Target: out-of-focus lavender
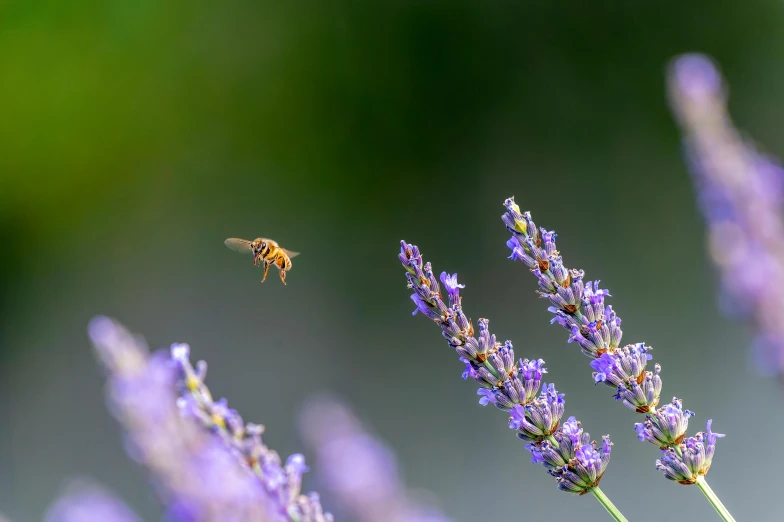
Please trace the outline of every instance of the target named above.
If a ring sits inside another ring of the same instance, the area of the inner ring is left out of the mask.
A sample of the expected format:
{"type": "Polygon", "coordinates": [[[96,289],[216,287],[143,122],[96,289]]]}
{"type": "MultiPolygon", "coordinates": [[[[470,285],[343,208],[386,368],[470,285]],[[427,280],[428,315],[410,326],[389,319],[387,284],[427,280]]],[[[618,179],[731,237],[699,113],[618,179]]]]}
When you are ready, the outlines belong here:
{"type": "Polygon", "coordinates": [[[184,417],[195,420],[218,437],[224,449],[229,451],[243,470],[250,470],[258,478],[266,493],[266,504],[270,505],[274,520],[298,522],[333,522],[332,515],[323,512],[317,493],[301,494],[302,475],[309,470],[301,453],[292,455],[284,463],[278,454],[263,444],[261,437],[265,427],[250,423],[245,424],[237,411],[229,408],[226,399],[214,400],[205,382],[207,367],[206,361],[199,361],[195,369],[189,361],[190,347],[186,344],[175,344],[171,346],[172,358],[179,370],[178,386],[182,394],[177,403],[184,417]]]}
{"type": "Polygon", "coordinates": [[[724,307],[726,311],[748,315],[756,322],[758,333],[753,352],[759,370],[765,374],[781,376],[784,372],[784,224],[782,213],[784,209],[784,170],[777,160],[760,152],[736,130],[727,111],[727,89],[716,66],[708,57],[698,54],[687,54],[674,59],[669,69],[669,89],[671,105],[684,135],[684,146],[700,205],[706,220],[711,254],[721,273],[724,307]]]}
{"type": "MultiPolygon", "coordinates": [[[[149,354],[144,342],[111,319],[99,317],[90,322],[89,333],[97,353],[108,371],[109,406],[126,431],[126,445],[129,455],[149,469],[152,480],[166,509],[166,519],[175,522],[331,522],[331,517],[322,514],[316,498],[299,495],[300,475],[306,469],[300,456],[294,456],[285,468],[275,465],[277,455],[262,445],[260,439],[261,428],[257,426],[236,426],[241,420],[237,414],[225,407],[225,400],[212,404],[209,392],[203,384],[207,364],[200,363],[198,372],[193,370],[187,360],[187,345],[172,346],[173,359],[164,351],[149,354]],[[186,396],[178,397],[177,382],[185,382],[186,396]],[[255,463],[249,462],[245,448],[258,457],[255,463]],[[204,427],[211,423],[219,428],[213,433],[204,427]],[[272,462],[260,473],[258,465],[272,462]],[[209,422],[204,422],[205,411],[210,416],[209,422]]],[[[107,522],[126,522],[120,518],[107,522]]]]}
{"type": "Polygon", "coordinates": [[[450,522],[447,518],[432,507],[423,505],[405,486],[399,474],[394,452],[380,440],[369,433],[344,404],[332,398],[318,397],[307,403],[301,418],[301,432],[307,443],[316,451],[318,473],[324,486],[328,488],[345,513],[358,522],[450,522]]]}
{"type": "MultiPolygon", "coordinates": [[[[69,485],[63,493],[50,507],[45,515],[44,522],[143,522],[140,518],[119,498],[111,492],[100,486],[84,481],[75,481],[69,485]]],[[[4,521],[0,516],[0,522],[4,521]]]]}

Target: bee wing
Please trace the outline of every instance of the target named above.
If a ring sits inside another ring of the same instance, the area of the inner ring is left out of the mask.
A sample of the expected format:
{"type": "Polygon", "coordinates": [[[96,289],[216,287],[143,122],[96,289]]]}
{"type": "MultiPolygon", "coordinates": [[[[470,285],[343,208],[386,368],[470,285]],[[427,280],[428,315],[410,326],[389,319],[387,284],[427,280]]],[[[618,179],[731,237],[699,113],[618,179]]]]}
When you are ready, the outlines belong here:
{"type": "Polygon", "coordinates": [[[300,254],[301,253],[297,252],[290,251],[284,248],[281,248],[286,255],[290,258],[292,258],[300,254]]]}
{"type": "Polygon", "coordinates": [[[251,241],[246,240],[237,238],[229,238],[224,241],[225,245],[229,248],[236,251],[243,253],[252,253],[251,246],[251,241]]]}

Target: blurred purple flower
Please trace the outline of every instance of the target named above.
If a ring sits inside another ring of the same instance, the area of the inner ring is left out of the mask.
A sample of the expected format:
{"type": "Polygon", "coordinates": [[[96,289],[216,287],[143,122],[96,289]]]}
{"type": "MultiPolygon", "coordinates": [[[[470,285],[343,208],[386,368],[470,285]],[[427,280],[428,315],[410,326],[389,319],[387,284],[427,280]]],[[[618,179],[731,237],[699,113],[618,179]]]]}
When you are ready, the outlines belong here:
{"type": "MultiPolygon", "coordinates": [[[[555,478],[561,490],[582,494],[596,489],[609,461],[610,453],[610,441],[599,450],[589,442],[588,434],[575,440],[570,439],[563,431],[574,424],[579,425],[573,417],[562,426],[560,422],[564,412],[564,394],[557,393],[553,384],[543,385],[540,394],[541,378],[546,371],[543,360],[515,359],[512,343],[508,341],[502,344],[489,331],[487,319],[477,319],[478,333],[463,311],[459,291],[464,286],[457,283],[456,275],[442,273],[440,278],[448,290],[449,306],[443,300],[439,283],[433,273],[430,263],[424,263],[418,248],[403,241],[399,258],[407,272],[408,287],[415,292],[411,297],[423,313],[440,327],[449,345],[456,350],[460,360],[465,366],[464,379],[472,378],[479,385],[480,405],[491,403],[510,414],[509,427],[516,431],[518,437],[529,443],[526,447],[533,456],[532,462],[543,464],[555,478]]],[[[541,255],[555,255],[554,234],[549,232],[543,248],[535,247],[541,255]]],[[[561,298],[565,307],[575,300],[575,295],[565,292],[561,298]]],[[[538,261],[528,256],[529,265],[539,267],[538,261]]]]}
{"type": "MultiPolygon", "coordinates": [[[[309,470],[302,454],[294,454],[288,457],[284,463],[279,454],[262,443],[263,426],[244,422],[237,411],[228,407],[227,399],[214,400],[205,382],[207,370],[207,362],[199,361],[194,369],[189,360],[190,350],[188,344],[173,344],[170,349],[171,355],[179,374],[178,386],[181,395],[177,402],[183,417],[196,421],[217,436],[224,454],[231,454],[234,464],[257,477],[266,494],[266,498],[278,520],[297,522],[332,522],[332,515],[323,512],[319,497],[316,493],[301,494],[302,475],[309,470]]],[[[216,484],[215,489],[226,485],[216,484]]]]}
{"type": "Polygon", "coordinates": [[[697,192],[697,197],[707,223],[711,255],[721,273],[723,298],[730,311],[751,316],[757,326],[757,339],[752,349],[760,373],[782,376],[784,372],[784,218],[784,171],[778,161],[757,151],[751,142],[742,138],[727,113],[727,89],[716,66],[708,57],[698,54],[686,54],[675,59],[669,69],[669,86],[671,106],[683,133],[685,151],[697,192]]]}
{"type": "Polygon", "coordinates": [[[108,373],[109,404],[113,413],[125,428],[129,454],[149,469],[160,496],[167,509],[166,519],[175,522],[288,522],[331,522],[331,517],[322,513],[317,497],[298,494],[304,464],[295,456],[284,466],[277,455],[261,444],[261,426],[243,426],[240,417],[222,401],[213,403],[203,380],[206,373],[206,364],[200,362],[194,370],[187,360],[189,350],[187,345],[172,345],[171,354],[161,351],[150,355],[143,341],[109,318],[97,317],[89,324],[89,333],[96,350],[108,373]],[[180,376],[185,394],[178,398],[176,391],[180,376]],[[277,474],[283,477],[275,482],[271,479],[277,474]],[[268,471],[260,472],[260,466],[266,466],[268,471]],[[203,428],[213,428],[214,434],[203,428]]]}
{"type": "Polygon", "coordinates": [[[301,432],[306,441],[315,451],[322,483],[329,488],[345,512],[358,522],[450,522],[446,517],[433,508],[422,505],[406,488],[398,472],[396,458],[391,449],[367,431],[344,404],[332,398],[320,397],[310,401],[306,406],[301,417],[301,432]]]}
{"type": "MultiPolygon", "coordinates": [[[[642,343],[620,346],[622,337],[621,320],[612,308],[604,302],[610,292],[599,288],[599,282],[584,282],[584,271],[566,268],[554,242],[554,234],[536,226],[529,211],[522,213],[512,197],[503,202],[507,210],[501,217],[512,236],[506,245],[514,251],[520,249],[531,259],[526,263],[537,278],[540,297],[548,299],[553,305],[547,309],[556,316],[552,322],[557,322],[570,333],[568,342],[578,342],[583,353],[592,359],[593,377],[596,383],[603,382],[616,390],[615,398],[637,413],[647,414],[646,421],[635,425],[640,440],[647,440],[664,449],[677,447],[684,438],[692,412],[682,409],[682,401],[676,398],[672,402],[657,410],[662,386],[660,365],[656,364],[653,371],[646,370],[651,348],[642,343]]],[[[698,469],[703,476],[709,468],[703,467],[698,469]]],[[[692,482],[680,481],[685,484],[696,482],[697,474],[692,482]]]]}
{"type": "Polygon", "coordinates": [[[122,500],[104,488],[86,481],[80,480],[71,483],[62,494],[49,508],[44,518],[44,522],[143,522],[122,500]]]}

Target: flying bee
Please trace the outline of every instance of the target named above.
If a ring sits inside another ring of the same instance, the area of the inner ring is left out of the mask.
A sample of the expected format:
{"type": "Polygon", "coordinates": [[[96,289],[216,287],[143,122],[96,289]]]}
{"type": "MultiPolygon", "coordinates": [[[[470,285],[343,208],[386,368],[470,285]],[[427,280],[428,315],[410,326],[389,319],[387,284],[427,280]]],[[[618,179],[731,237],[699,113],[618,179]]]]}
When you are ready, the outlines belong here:
{"type": "Polygon", "coordinates": [[[300,254],[296,252],[289,251],[281,247],[273,240],[265,238],[258,238],[252,241],[236,238],[230,238],[225,240],[225,245],[231,249],[240,252],[254,254],[254,266],[264,266],[264,272],[262,282],[266,279],[269,267],[274,264],[279,270],[280,278],[284,285],[286,284],[285,278],[286,272],[290,270],[292,266],[291,258],[300,254]]]}

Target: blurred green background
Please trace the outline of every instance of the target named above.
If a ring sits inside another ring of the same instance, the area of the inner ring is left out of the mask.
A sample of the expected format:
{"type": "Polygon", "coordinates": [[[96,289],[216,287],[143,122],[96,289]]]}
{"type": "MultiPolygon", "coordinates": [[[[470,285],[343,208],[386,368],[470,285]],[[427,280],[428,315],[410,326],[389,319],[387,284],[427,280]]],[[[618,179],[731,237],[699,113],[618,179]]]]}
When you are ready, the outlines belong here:
{"type": "Polygon", "coordinates": [[[677,395],[695,412],[690,433],[703,429],[708,417],[722,434],[709,482],[739,520],[775,520],[780,514],[777,452],[783,427],[777,385],[755,377],[747,355],[751,332],[716,313],[715,274],[705,254],[703,230],[665,96],[664,66],[678,52],[705,51],[718,59],[731,86],[731,108],[738,124],[778,156],[784,154],[783,5],[779,2],[409,2],[109,1],[0,1],[0,509],[18,522],[39,520],[68,477],[89,476],[115,490],[149,521],[161,515],[142,470],[125,456],[120,430],[104,406],[103,379],[86,340],[86,322],[95,314],[109,314],[146,336],[153,348],[184,340],[211,365],[208,384],[247,418],[267,425],[266,443],[284,454],[304,449],[296,429],[301,404],[316,392],[336,390],[397,450],[410,487],[431,490],[453,520],[541,518],[607,520],[601,506],[588,498],[561,494],[506,426],[503,413],[476,405],[475,386],[460,380],[461,366],[434,326],[415,316],[396,255],[400,238],[418,244],[435,269],[460,273],[468,316],[490,318],[493,332],[514,342],[518,356],[548,360],[549,376],[567,396],[567,415],[576,415],[595,437],[610,432],[616,445],[602,488],[632,521],[659,521],[663,510],[679,519],[711,520],[715,515],[698,490],[669,483],[654,469],[655,447],[637,441],[632,424],[641,419],[611,399],[612,389],[592,386],[588,362],[550,320],[530,273],[507,259],[501,202],[510,195],[543,226],[557,230],[566,265],[583,268],[610,289],[628,342],[646,341],[663,367],[664,399],[677,395]],[[224,237],[261,235],[299,252],[285,288],[274,273],[263,286],[250,260],[223,247],[224,237]]]}

